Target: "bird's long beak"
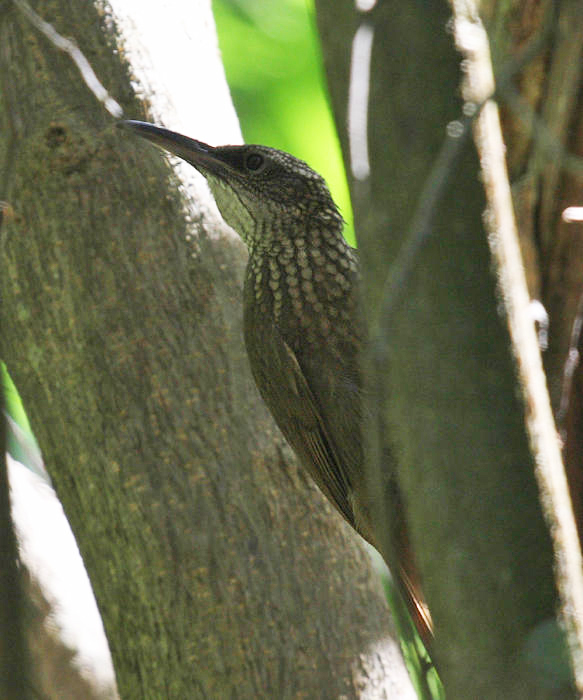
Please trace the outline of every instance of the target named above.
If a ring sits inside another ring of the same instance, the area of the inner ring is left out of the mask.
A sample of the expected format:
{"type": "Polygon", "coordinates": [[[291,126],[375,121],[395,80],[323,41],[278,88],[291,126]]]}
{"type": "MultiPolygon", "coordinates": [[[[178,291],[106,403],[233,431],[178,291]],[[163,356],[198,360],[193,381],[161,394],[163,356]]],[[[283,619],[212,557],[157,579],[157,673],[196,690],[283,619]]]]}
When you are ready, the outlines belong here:
{"type": "Polygon", "coordinates": [[[219,174],[224,170],[224,164],[215,154],[215,149],[207,144],[155,125],[145,122],[133,120],[126,120],[117,123],[120,127],[128,129],[141,136],[167,151],[181,158],[204,173],[208,172],[219,174]]]}

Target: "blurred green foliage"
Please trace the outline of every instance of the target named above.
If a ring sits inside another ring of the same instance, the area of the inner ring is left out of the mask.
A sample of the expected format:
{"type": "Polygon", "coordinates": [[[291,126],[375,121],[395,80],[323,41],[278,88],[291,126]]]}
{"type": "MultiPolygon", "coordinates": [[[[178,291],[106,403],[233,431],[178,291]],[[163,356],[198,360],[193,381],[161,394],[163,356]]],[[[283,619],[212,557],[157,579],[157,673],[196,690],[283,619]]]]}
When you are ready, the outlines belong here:
{"type": "Polygon", "coordinates": [[[7,414],[33,439],[33,436],[29,421],[16,388],[7,370],[5,363],[0,360],[0,381],[2,384],[2,389],[4,404],[4,408],[7,414]]]}
{"type": "Polygon", "coordinates": [[[345,234],[350,243],[354,245],[352,212],[340,149],[325,89],[322,62],[316,29],[313,0],[213,0],[213,9],[227,78],[246,142],[264,144],[289,152],[306,161],[325,178],[347,224],[345,234]]]}
{"type": "Polygon", "coordinates": [[[20,397],[4,363],[0,360],[0,382],[2,389],[3,404],[0,408],[0,420],[5,417],[6,423],[6,445],[7,451],[13,458],[50,483],[50,479],[45,469],[40,449],[32,431],[20,397]]]}

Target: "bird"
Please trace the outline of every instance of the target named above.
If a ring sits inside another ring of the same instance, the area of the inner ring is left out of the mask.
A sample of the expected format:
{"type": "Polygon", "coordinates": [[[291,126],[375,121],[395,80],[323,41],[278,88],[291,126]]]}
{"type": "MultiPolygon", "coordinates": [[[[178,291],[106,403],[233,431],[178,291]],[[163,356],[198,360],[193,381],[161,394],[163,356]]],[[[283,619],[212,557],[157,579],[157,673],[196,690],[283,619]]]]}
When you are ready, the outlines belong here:
{"type": "Polygon", "coordinates": [[[387,456],[382,494],[370,494],[365,473],[363,425],[367,417],[362,366],[367,337],[358,254],[343,238],[344,221],[323,178],[307,164],[288,153],[262,145],[228,145],[215,147],[147,122],[125,120],[120,125],[189,163],[205,177],[224,221],[240,235],[249,250],[243,293],[243,324],[246,349],[254,380],[278,427],[317,486],[350,525],[382,554],[396,582],[423,642],[429,647],[433,636],[431,617],[423,594],[404,515],[404,506],[391,456],[387,456]],[[389,533],[381,532],[373,514],[373,500],[379,496],[389,503],[389,533]]]}

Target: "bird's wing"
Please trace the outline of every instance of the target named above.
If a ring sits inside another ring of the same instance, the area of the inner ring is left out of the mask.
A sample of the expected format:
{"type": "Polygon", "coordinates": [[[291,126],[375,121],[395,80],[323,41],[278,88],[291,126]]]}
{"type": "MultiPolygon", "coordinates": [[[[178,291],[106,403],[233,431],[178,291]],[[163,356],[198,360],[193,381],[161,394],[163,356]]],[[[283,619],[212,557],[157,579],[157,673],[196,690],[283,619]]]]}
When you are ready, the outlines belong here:
{"type": "MultiPolygon", "coordinates": [[[[358,468],[362,469],[362,453],[353,446],[361,445],[360,436],[355,434],[360,425],[362,398],[357,380],[349,371],[339,383],[335,374],[331,387],[322,369],[322,357],[317,355],[301,360],[273,322],[266,316],[261,317],[257,309],[245,307],[245,337],[251,368],[260,393],[284,435],[315,482],[342,515],[363,537],[376,546],[374,535],[361,510],[367,503],[362,494],[364,476],[357,482],[358,468]],[[337,428],[333,436],[328,426],[329,420],[337,428]]],[[[432,636],[431,619],[420,588],[398,492],[395,481],[390,478],[390,501],[393,507],[389,513],[392,548],[382,553],[396,578],[413,619],[424,641],[428,643],[432,636]]]]}
{"type": "Polygon", "coordinates": [[[256,383],[278,426],[317,484],[350,524],[354,526],[354,514],[350,502],[350,484],[327,428],[326,422],[295,354],[288,343],[283,338],[275,325],[263,317],[258,324],[251,313],[245,317],[245,336],[250,363],[256,383]]]}

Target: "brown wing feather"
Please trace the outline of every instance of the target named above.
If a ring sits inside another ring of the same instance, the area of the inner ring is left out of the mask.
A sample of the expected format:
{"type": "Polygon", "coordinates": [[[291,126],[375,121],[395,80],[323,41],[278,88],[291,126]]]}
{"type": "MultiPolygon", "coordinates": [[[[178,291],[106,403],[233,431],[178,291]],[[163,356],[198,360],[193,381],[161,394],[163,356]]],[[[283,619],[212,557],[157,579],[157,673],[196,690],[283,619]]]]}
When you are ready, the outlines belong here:
{"type": "Polygon", "coordinates": [[[290,347],[282,338],[276,326],[262,318],[258,325],[247,314],[245,326],[246,341],[251,368],[259,390],[283,434],[296,452],[321,490],[325,493],[350,524],[354,525],[354,516],[350,502],[350,484],[337,456],[333,443],[329,436],[324,419],[296,357],[290,347]]]}
{"type": "MultiPolygon", "coordinates": [[[[337,372],[327,374],[321,371],[331,359],[326,353],[326,348],[320,347],[300,359],[295,354],[288,339],[284,338],[272,319],[253,304],[246,304],[244,323],[245,339],[251,367],[258,389],[280,429],[317,485],[349,523],[377,548],[370,520],[369,503],[361,474],[363,462],[361,431],[362,399],[358,359],[349,349],[341,358],[333,358],[337,372]],[[337,428],[333,434],[328,427],[328,421],[337,428]],[[319,402],[311,388],[315,387],[319,402]]],[[[400,495],[387,467],[390,494],[389,499],[394,507],[389,514],[392,532],[390,552],[381,552],[395,575],[412,617],[424,642],[428,644],[432,636],[432,623],[422,595],[406,529],[404,525],[400,495]]],[[[246,294],[252,293],[252,285],[246,285],[246,294]]]]}

